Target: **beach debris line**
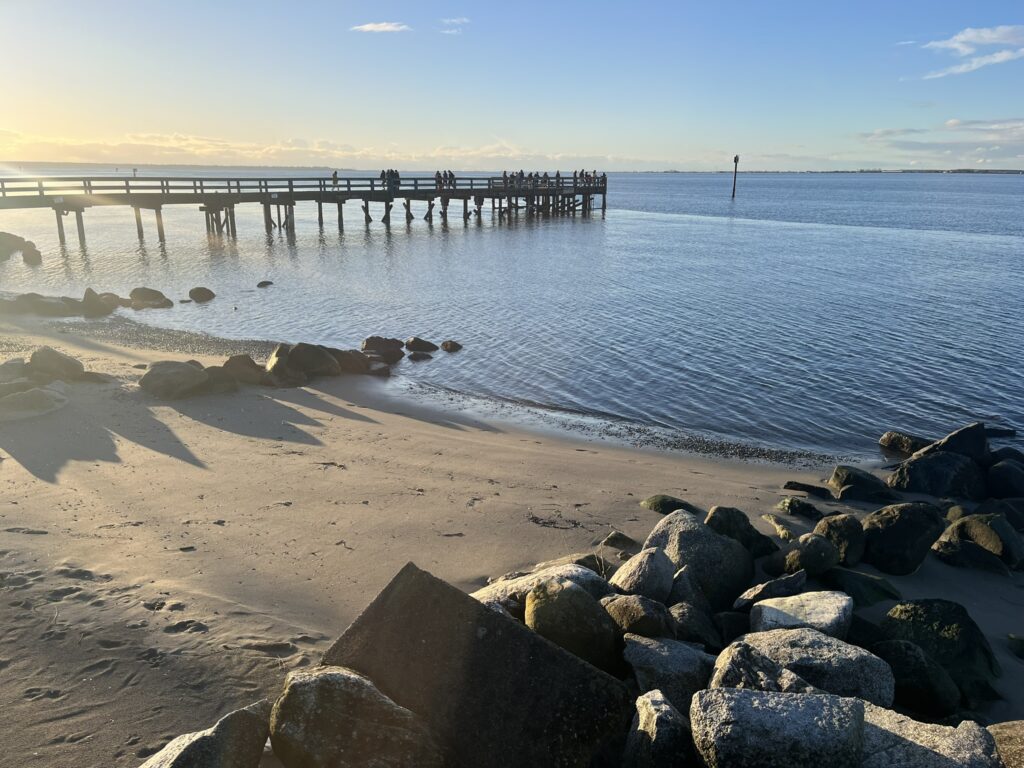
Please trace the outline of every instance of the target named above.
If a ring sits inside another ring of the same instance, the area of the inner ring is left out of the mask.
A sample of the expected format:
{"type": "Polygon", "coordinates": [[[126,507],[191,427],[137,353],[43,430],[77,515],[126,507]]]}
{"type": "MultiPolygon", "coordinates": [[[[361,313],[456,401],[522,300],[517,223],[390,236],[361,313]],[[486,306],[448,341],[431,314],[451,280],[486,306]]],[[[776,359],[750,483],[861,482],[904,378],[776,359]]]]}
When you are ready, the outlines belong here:
{"type": "MultiPolygon", "coordinates": [[[[1003,768],[999,754],[1021,740],[1024,722],[979,725],[1003,672],[989,640],[965,606],[938,596],[907,600],[886,578],[857,570],[865,562],[884,572],[914,576],[929,553],[944,558],[938,544],[986,551],[1008,572],[1023,561],[1024,498],[955,499],[944,515],[939,501],[905,500],[895,472],[884,487],[897,501],[865,514],[865,502],[830,498],[827,512],[802,534],[771,537],[756,528],[744,510],[715,506],[708,510],[667,493],[648,497],[641,504],[660,518],[642,543],[616,530],[594,538],[594,548],[496,578],[469,596],[409,563],[326,652],[320,667],[291,671],[265,723],[276,758],[287,768],[311,765],[579,766],[595,765],[796,766],[832,761],[838,766],[952,765],[1003,768]],[[884,604],[874,621],[861,611],[880,602],[884,604]]],[[[969,449],[980,469],[1019,461],[1011,451],[989,448],[980,424],[923,447],[924,456],[969,449]]],[[[878,491],[857,469],[841,465],[832,470],[830,488],[878,491]]],[[[1007,649],[1020,653],[1019,635],[1010,635],[1007,649]]]]}

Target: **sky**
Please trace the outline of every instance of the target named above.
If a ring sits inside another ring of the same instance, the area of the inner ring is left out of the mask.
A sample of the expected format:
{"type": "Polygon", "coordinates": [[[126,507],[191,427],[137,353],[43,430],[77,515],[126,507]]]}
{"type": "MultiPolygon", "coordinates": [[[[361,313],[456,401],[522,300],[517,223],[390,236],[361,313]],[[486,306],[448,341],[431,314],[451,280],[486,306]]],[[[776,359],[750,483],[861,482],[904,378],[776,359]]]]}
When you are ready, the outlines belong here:
{"type": "Polygon", "coordinates": [[[369,169],[465,170],[598,168],[604,170],[722,170],[740,153],[744,170],[816,170],[874,168],[1024,168],[1024,0],[864,0],[848,2],[686,0],[473,2],[185,0],[0,0],[0,30],[4,31],[4,65],[0,69],[0,172],[27,161],[151,164],[279,165],[369,169]]]}

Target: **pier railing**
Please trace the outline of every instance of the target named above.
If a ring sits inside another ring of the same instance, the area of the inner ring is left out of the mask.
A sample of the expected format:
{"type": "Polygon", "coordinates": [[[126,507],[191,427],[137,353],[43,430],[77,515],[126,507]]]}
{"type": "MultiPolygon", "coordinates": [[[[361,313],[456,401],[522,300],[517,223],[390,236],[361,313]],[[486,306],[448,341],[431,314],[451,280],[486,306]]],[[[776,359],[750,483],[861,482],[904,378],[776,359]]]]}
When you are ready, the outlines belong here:
{"type": "Polygon", "coordinates": [[[439,186],[434,176],[403,177],[390,181],[372,177],[340,177],[335,181],[330,177],[288,178],[148,177],[144,176],[116,177],[99,176],[95,177],[22,177],[0,178],[0,197],[52,197],[66,195],[207,194],[335,193],[388,192],[395,194],[403,192],[485,191],[489,192],[504,191],[514,192],[571,191],[575,189],[603,189],[606,185],[606,177],[576,179],[572,177],[520,179],[516,177],[458,177],[439,186]]]}

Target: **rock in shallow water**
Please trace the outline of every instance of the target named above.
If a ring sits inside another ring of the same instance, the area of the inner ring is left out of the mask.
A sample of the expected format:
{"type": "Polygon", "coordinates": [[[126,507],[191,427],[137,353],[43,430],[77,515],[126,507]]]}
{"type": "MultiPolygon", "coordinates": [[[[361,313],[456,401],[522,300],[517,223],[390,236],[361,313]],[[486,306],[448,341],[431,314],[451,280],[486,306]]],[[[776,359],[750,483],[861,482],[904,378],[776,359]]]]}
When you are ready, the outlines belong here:
{"type": "Polygon", "coordinates": [[[701,691],[694,696],[689,710],[694,743],[708,768],[820,768],[824,765],[830,768],[858,768],[863,748],[864,704],[857,700],[822,694],[794,694],[721,688],[701,691]]]}
{"type": "Polygon", "coordinates": [[[287,768],[306,768],[310,766],[351,766],[355,768],[405,768],[410,765],[441,768],[445,762],[430,732],[417,716],[385,696],[370,680],[350,669],[336,666],[326,666],[314,669],[293,671],[287,676],[282,693],[274,705],[270,723],[270,735],[274,753],[287,768]]]}
{"type": "Polygon", "coordinates": [[[898,431],[888,431],[879,438],[879,444],[882,449],[891,453],[903,456],[908,456],[926,447],[932,442],[925,438],[898,431]]]}
{"type": "Polygon", "coordinates": [[[212,727],[206,730],[178,736],[139,768],[259,768],[269,730],[270,703],[264,699],[252,705],[227,714],[212,727]]]}

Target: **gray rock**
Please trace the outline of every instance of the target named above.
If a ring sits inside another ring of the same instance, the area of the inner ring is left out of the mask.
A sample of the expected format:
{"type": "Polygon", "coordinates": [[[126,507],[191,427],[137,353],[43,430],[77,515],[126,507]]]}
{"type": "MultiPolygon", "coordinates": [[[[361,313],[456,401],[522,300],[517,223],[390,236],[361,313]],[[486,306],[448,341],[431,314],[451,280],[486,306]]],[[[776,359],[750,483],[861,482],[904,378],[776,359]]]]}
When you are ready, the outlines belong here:
{"type": "Polygon", "coordinates": [[[707,686],[713,669],[715,657],[695,648],[691,645],[676,640],[647,638],[635,635],[626,635],[623,656],[633,671],[637,683],[642,693],[659,689],[676,708],[687,707],[694,693],[707,686]]]}
{"type": "Polygon", "coordinates": [[[676,511],[666,516],[655,526],[645,543],[645,548],[654,547],[662,548],[678,569],[687,566],[691,569],[690,575],[713,607],[728,607],[748,585],[753,573],[753,563],[750,554],[739,542],[719,534],[685,511],[676,511]]]}
{"type": "Polygon", "coordinates": [[[265,383],[267,379],[267,371],[246,354],[240,354],[229,357],[222,367],[233,376],[237,382],[246,384],[257,385],[265,383]]]}
{"type": "Polygon", "coordinates": [[[1024,720],[1003,722],[988,726],[987,730],[994,740],[1000,757],[1005,768],[1024,768],[1024,720]]]}
{"type": "Polygon", "coordinates": [[[859,768],[863,748],[864,704],[856,700],[821,694],[795,694],[721,688],[697,692],[689,709],[694,743],[708,768],[820,768],[823,764],[835,768],[859,768]]]}
{"type": "Polygon", "coordinates": [[[308,377],[323,376],[339,376],[342,372],[341,368],[334,356],[324,347],[306,343],[297,343],[289,351],[287,359],[289,368],[308,377]]]}
{"type": "Polygon", "coordinates": [[[960,704],[960,692],[956,684],[943,668],[914,643],[902,640],[889,640],[874,644],[870,651],[888,663],[893,672],[895,683],[895,704],[904,709],[938,718],[953,714],[960,704]]]}
{"type": "Polygon", "coordinates": [[[887,482],[891,487],[904,491],[942,497],[977,499],[983,499],[986,494],[985,478],[979,466],[972,460],[958,453],[940,451],[924,454],[920,452],[904,462],[888,477],[887,482]]]}
{"type": "Polygon", "coordinates": [[[613,595],[601,599],[600,603],[611,619],[618,628],[621,635],[632,634],[648,637],[675,637],[675,631],[672,617],[663,603],[637,595],[613,595]]]}
{"type": "Polygon", "coordinates": [[[368,768],[403,768],[414,765],[442,768],[444,760],[428,729],[415,714],[388,698],[367,678],[350,669],[337,666],[291,671],[271,714],[270,735],[274,753],[287,768],[306,768],[310,766],[358,766],[368,768]]]}
{"type": "Polygon", "coordinates": [[[455,340],[444,340],[440,346],[442,350],[448,353],[454,353],[463,349],[463,345],[455,340]]]}
{"type": "Polygon", "coordinates": [[[185,398],[198,393],[210,378],[204,370],[182,361],[159,361],[152,364],[140,380],[139,385],[142,390],[158,398],[170,400],[185,398]]]}
{"type": "Polygon", "coordinates": [[[865,543],[865,534],[861,523],[853,514],[839,514],[827,517],[819,521],[813,531],[831,541],[838,551],[840,556],[840,563],[849,566],[854,566],[859,563],[863,555],[865,543]]]}
{"type": "Polygon", "coordinates": [[[699,610],[711,616],[712,608],[700,587],[692,576],[693,571],[688,565],[677,570],[673,577],[673,585],[666,603],[670,605],[684,602],[692,605],[699,610]]]}
{"type": "Polygon", "coordinates": [[[234,392],[240,388],[237,380],[231,372],[222,366],[209,366],[203,369],[207,376],[207,381],[193,393],[196,394],[220,394],[234,392]]]}
{"type": "Polygon", "coordinates": [[[833,500],[833,493],[827,488],[798,481],[787,481],[783,486],[783,490],[788,490],[806,493],[810,496],[824,500],[833,500]]]}
{"type": "Polygon", "coordinates": [[[681,602],[672,606],[669,611],[673,623],[676,640],[699,643],[713,650],[721,649],[723,643],[719,632],[710,616],[689,603],[681,602]]]}
{"type": "Polygon", "coordinates": [[[1001,559],[986,549],[971,541],[962,539],[955,541],[940,539],[933,544],[932,551],[937,558],[948,565],[960,568],[966,568],[985,571],[1006,577],[1011,575],[1010,570],[1001,559]]]}
{"type": "Polygon", "coordinates": [[[713,621],[721,636],[723,645],[727,645],[750,631],[749,614],[735,611],[725,611],[714,614],[713,621]]]}
{"type": "Polygon", "coordinates": [[[987,470],[987,485],[990,495],[995,499],[1011,498],[1024,496],[1024,465],[1014,460],[1003,460],[996,463],[987,470]]]}
{"type": "Polygon", "coordinates": [[[800,570],[792,574],[773,579],[750,588],[735,601],[733,609],[739,611],[747,611],[758,601],[772,598],[787,597],[799,594],[804,591],[807,579],[806,571],[800,570]]]}
{"type": "Polygon", "coordinates": [[[694,751],[688,718],[677,710],[660,691],[654,690],[641,695],[636,701],[636,712],[627,739],[621,762],[622,768],[683,768],[694,763],[692,759],[694,751]]]}
{"type": "Polygon", "coordinates": [[[665,603],[671,591],[676,567],[661,548],[651,547],[642,550],[618,569],[609,581],[612,586],[627,594],[636,594],[665,603]]]}
{"type": "Polygon", "coordinates": [[[416,351],[409,353],[408,360],[412,362],[418,362],[430,360],[434,357],[430,353],[421,351],[416,351]]]}
{"type": "Polygon", "coordinates": [[[889,500],[894,496],[883,480],[869,472],[849,465],[837,465],[826,483],[840,500],[867,501],[872,502],[889,500]]]}
{"type": "Polygon", "coordinates": [[[598,668],[613,672],[617,665],[617,644],[618,634],[615,624],[598,601],[584,589],[567,580],[550,580],[539,585],[528,593],[525,608],[525,623],[538,634],[598,668]]]}
{"type": "Polygon", "coordinates": [[[290,365],[290,355],[292,348],[289,344],[278,344],[271,354],[266,363],[266,370],[269,375],[269,379],[274,385],[282,387],[301,386],[307,383],[308,377],[303,373],[290,365]]]}
{"type": "Polygon", "coordinates": [[[1024,542],[1014,528],[1001,515],[979,515],[975,514],[962,517],[953,522],[941,535],[933,548],[943,549],[945,544],[957,545],[964,541],[972,542],[996,556],[1010,569],[1018,569],[1024,562],[1024,542]]]}
{"type": "Polygon", "coordinates": [[[706,525],[722,535],[734,539],[744,546],[750,553],[752,557],[756,558],[768,555],[778,550],[778,546],[768,537],[756,530],[745,513],[741,510],[731,507],[713,506],[704,521],[706,525]]]}
{"type": "Polygon", "coordinates": [[[211,728],[177,737],[144,763],[140,768],[259,768],[269,732],[270,704],[267,700],[262,700],[245,708],[234,711],[224,716],[211,728]]]}
{"type": "Polygon", "coordinates": [[[384,589],[325,654],[324,664],[346,666],[373,680],[379,690],[401,706],[421,715],[454,766],[483,766],[499,764],[515,768],[549,765],[558,768],[585,765],[607,745],[608,740],[625,733],[633,711],[633,698],[623,683],[550,643],[521,624],[493,610],[410,564],[384,589]]]}
{"type": "Polygon", "coordinates": [[[842,592],[828,591],[824,592],[808,592],[788,597],[770,598],[754,604],[750,613],[750,624],[752,632],[762,632],[778,629],[808,627],[839,639],[845,639],[852,620],[854,603],[849,596],[842,592]]]}
{"type": "Polygon", "coordinates": [[[914,455],[919,457],[938,452],[958,454],[979,463],[983,462],[989,452],[985,424],[975,422],[959,429],[936,441],[918,450],[914,455]]]}
{"type": "Polygon", "coordinates": [[[117,305],[113,305],[109,302],[105,300],[96,292],[91,288],[86,288],[80,304],[83,318],[96,318],[108,316],[116,309],[117,305]]]}
{"type": "Polygon", "coordinates": [[[524,619],[526,598],[527,594],[538,585],[550,580],[567,580],[576,584],[598,599],[614,592],[606,580],[590,569],[577,565],[564,565],[544,569],[531,573],[497,581],[472,593],[470,596],[481,602],[499,604],[513,616],[519,619],[524,619]]]}
{"type": "Polygon", "coordinates": [[[273,281],[267,280],[260,280],[256,285],[257,288],[264,288],[274,285],[273,281]]]}
{"type": "Polygon", "coordinates": [[[696,515],[704,515],[703,510],[688,502],[673,496],[662,494],[657,494],[646,498],[640,502],[641,506],[662,515],[667,515],[678,510],[684,510],[696,515]]]}
{"type": "Polygon", "coordinates": [[[932,544],[939,538],[945,527],[941,510],[930,504],[916,502],[888,506],[868,515],[862,522],[865,533],[865,544],[863,560],[886,573],[897,575],[906,575],[915,572],[924,560],[932,544]]]}
{"type": "Polygon", "coordinates": [[[955,602],[939,599],[923,599],[903,602],[892,607],[880,624],[880,629],[887,639],[905,640],[914,643],[948,672],[971,707],[999,696],[991,686],[991,681],[1001,675],[1001,669],[985,636],[963,606],[955,602]]]}
{"type": "Polygon", "coordinates": [[[742,640],[737,640],[725,648],[717,657],[711,679],[708,688],[733,688],[790,693],[822,693],[797,675],[785,668],[742,640]]]}
{"type": "Polygon", "coordinates": [[[577,565],[590,570],[607,579],[615,572],[616,566],[600,555],[594,552],[578,552],[536,564],[529,572],[534,573],[551,568],[567,565],[577,565]]]}
{"type": "Polygon", "coordinates": [[[621,531],[613,530],[599,542],[598,546],[604,548],[609,548],[618,550],[633,554],[640,550],[642,544],[621,531]]]}
{"type": "Polygon", "coordinates": [[[57,379],[71,381],[81,378],[85,370],[83,364],[78,360],[47,346],[36,348],[31,355],[28,365],[28,369],[31,374],[51,379],[57,379]]]}
{"type": "Polygon", "coordinates": [[[865,703],[863,763],[861,768],[1002,768],[992,736],[975,722],[965,721],[955,728],[921,723],[898,713],[865,703]]]}
{"type": "Polygon", "coordinates": [[[890,453],[902,456],[908,456],[928,446],[933,441],[920,437],[898,431],[888,431],[879,438],[879,444],[882,449],[890,453]]]}
{"type": "Polygon", "coordinates": [[[370,358],[365,354],[358,350],[345,350],[328,347],[324,348],[334,357],[342,374],[351,374],[364,375],[369,373],[371,362],[370,358]]]}
{"type": "Polygon", "coordinates": [[[840,560],[839,552],[831,542],[824,537],[814,533],[808,533],[800,536],[792,549],[785,553],[784,568],[785,572],[793,574],[803,569],[810,576],[815,576],[837,565],[840,560]]]}
{"type": "Polygon", "coordinates": [[[777,509],[789,515],[802,517],[812,521],[819,521],[824,517],[823,513],[812,504],[804,499],[796,497],[784,497],[776,506],[777,509]]]}
{"type": "Polygon", "coordinates": [[[210,289],[203,287],[195,287],[189,291],[188,295],[191,300],[197,303],[205,303],[210,301],[215,298],[216,294],[210,289]]]}
{"type": "Polygon", "coordinates": [[[131,307],[135,310],[153,308],[170,308],[174,306],[174,302],[169,299],[161,292],[155,289],[143,287],[139,287],[132,290],[129,295],[131,302],[131,307]]]}
{"type": "Polygon", "coordinates": [[[438,351],[439,346],[433,343],[416,336],[405,340],[405,348],[410,352],[416,352],[429,353],[438,351]]]}
{"type": "Polygon", "coordinates": [[[865,650],[812,629],[802,628],[748,634],[742,639],[759,651],[817,688],[836,695],[861,698],[881,706],[891,706],[894,695],[894,678],[889,666],[882,660],[865,650]]]}
{"type": "Polygon", "coordinates": [[[818,579],[826,585],[842,591],[851,597],[856,607],[867,607],[886,600],[899,600],[902,596],[898,590],[885,578],[869,574],[836,567],[818,575],[818,579]]]}
{"type": "Polygon", "coordinates": [[[1019,532],[1024,533],[1024,498],[989,499],[981,503],[972,511],[976,514],[1000,514],[1019,532]]]}

